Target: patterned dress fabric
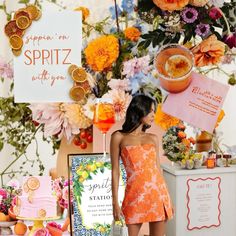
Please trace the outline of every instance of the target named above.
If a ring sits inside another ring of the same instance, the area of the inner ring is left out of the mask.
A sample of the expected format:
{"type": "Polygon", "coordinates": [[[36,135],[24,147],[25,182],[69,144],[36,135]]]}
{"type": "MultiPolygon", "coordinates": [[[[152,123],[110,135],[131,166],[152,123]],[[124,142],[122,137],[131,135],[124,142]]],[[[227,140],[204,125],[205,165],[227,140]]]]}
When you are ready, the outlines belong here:
{"type": "Polygon", "coordinates": [[[157,156],[155,146],[154,144],[143,144],[141,145],[136,145],[126,146],[122,147],[121,153],[121,157],[127,174],[127,179],[124,199],[122,205],[122,211],[125,218],[126,224],[134,224],[148,222],[161,221],[172,218],[173,215],[171,202],[167,188],[164,179],[159,170],[157,166],[156,161],[157,156]]]}

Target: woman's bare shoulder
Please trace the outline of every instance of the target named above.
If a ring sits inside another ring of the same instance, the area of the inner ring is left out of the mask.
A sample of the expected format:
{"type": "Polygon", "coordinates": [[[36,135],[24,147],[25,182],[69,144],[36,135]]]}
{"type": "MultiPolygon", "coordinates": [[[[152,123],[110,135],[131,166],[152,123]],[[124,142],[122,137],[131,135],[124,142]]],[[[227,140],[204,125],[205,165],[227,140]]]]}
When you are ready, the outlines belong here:
{"type": "Polygon", "coordinates": [[[147,133],[148,137],[153,140],[153,142],[157,143],[158,141],[158,136],[155,134],[151,133],[147,133]]]}
{"type": "Polygon", "coordinates": [[[124,135],[118,130],[116,131],[111,134],[111,138],[112,140],[121,142],[121,140],[122,140],[124,135]]]}

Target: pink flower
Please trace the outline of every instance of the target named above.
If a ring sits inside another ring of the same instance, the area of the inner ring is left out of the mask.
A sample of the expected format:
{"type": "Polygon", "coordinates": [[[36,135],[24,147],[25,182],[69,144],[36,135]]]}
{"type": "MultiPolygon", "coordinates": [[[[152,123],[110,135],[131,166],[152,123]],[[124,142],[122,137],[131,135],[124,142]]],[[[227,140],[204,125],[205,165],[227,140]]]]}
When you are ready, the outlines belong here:
{"type": "Polygon", "coordinates": [[[73,137],[73,135],[78,134],[80,131],[79,127],[78,127],[72,122],[71,122],[66,114],[64,106],[67,104],[59,103],[50,103],[48,104],[32,104],[29,106],[32,111],[32,118],[40,124],[44,124],[44,133],[45,137],[56,135],[61,139],[64,134],[67,139],[67,140],[71,140],[73,137]]]}
{"type": "Polygon", "coordinates": [[[12,79],[13,77],[13,70],[10,64],[5,62],[1,57],[0,59],[0,77],[4,78],[5,79],[12,79]]]}
{"type": "Polygon", "coordinates": [[[126,111],[131,100],[132,96],[127,93],[124,92],[126,91],[120,90],[110,90],[110,91],[103,96],[103,97],[112,99],[115,110],[116,118],[116,120],[120,121],[118,120],[124,119],[126,112],[126,111]]]}
{"type": "Polygon", "coordinates": [[[219,8],[215,7],[213,7],[210,9],[209,16],[214,20],[216,20],[222,17],[222,12],[219,8]]]}
{"type": "Polygon", "coordinates": [[[229,47],[229,48],[233,49],[231,48],[236,47],[236,32],[232,33],[228,34],[230,35],[225,35],[223,38],[224,43],[228,45],[229,47]]]}
{"type": "Polygon", "coordinates": [[[130,82],[128,79],[122,79],[124,80],[118,79],[112,79],[108,82],[108,86],[113,90],[122,90],[127,91],[129,90],[129,86],[130,82]]]}
{"type": "Polygon", "coordinates": [[[42,228],[35,230],[33,234],[33,236],[51,236],[51,235],[48,230],[47,228],[42,228]]]}
{"type": "Polygon", "coordinates": [[[149,55],[139,58],[136,58],[136,57],[128,61],[124,62],[124,66],[123,70],[122,75],[126,75],[127,78],[133,77],[136,74],[140,72],[143,72],[145,74],[149,74],[147,73],[151,70],[151,66],[149,65],[150,61],[150,59],[149,55]]]}
{"type": "Polygon", "coordinates": [[[51,222],[47,223],[47,226],[53,227],[61,230],[61,228],[62,228],[60,224],[58,224],[55,222],[51,222]]]}
{"type": "Polygon", "coordinates": [[[0,196],[2,196],[2,199],[6,199],[7,197],[7,191],[4,189],[0,189],[0,196]]]}
{"type": "Polygon", "coordinates": [[[16,179],[11,179],[7,184],[7,186],[11,187],[15,189],[19,189],[20,187],[20,182],[16,179]]]}

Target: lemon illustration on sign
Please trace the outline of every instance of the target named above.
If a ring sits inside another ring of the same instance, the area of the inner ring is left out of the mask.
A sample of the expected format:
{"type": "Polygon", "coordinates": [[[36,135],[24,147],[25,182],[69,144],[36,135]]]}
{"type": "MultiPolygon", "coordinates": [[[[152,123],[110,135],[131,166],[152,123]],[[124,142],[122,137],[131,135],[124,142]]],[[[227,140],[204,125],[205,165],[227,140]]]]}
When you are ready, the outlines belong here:
{"type": "Polygon", "coordinates": [[[78,181],[81,183],[85,180],[83,177],[80,177],[78,181]]]}
{"type": "Polygon", "coordinates": [[[98,168],[97,167],[95,164],[90,164],[92,165],[88,165],[87,168],[89,170],[93,172],[94,171],[98,168]]]}
{"type": "Polygon", "coordinates": [[[101,162],[96,162],[96,165],[98,168],[103,166],[103,163],[101,162]]]}
{"type": "Polygon", "coordinates": [[[107,230],[103,227],[101,226],[100,225],[99,230],[102,234],[103,233],[107,230]]]}
{"type": "Polygon", "coordinates": [[[83,171],[81,175],[84,179],[87,179],[89,175],[87,171],[83,171]]]}

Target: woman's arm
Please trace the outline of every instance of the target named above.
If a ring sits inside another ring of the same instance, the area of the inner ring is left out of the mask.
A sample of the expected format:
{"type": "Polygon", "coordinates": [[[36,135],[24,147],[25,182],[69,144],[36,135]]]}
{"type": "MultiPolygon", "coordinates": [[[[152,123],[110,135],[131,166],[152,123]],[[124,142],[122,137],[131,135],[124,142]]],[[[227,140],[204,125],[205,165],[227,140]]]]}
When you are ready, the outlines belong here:
{"type": "Polygon", "coordinates": [[[112,167],[112,196],[113,212],[114,218],[115,220],[119,220],[121,212],[119,207],[118,196],[119,181],[120,175],[120,168],[119,164],[120,150],[120,144],[122,137],[122,135],[118,132],[114,132],[111,137],[110,148],[110,155],[112,167]]]}

